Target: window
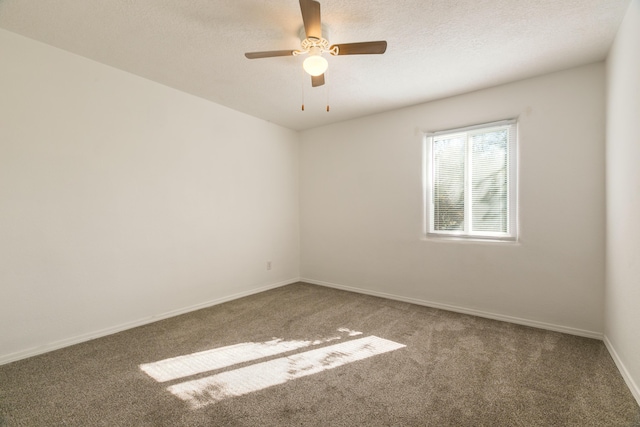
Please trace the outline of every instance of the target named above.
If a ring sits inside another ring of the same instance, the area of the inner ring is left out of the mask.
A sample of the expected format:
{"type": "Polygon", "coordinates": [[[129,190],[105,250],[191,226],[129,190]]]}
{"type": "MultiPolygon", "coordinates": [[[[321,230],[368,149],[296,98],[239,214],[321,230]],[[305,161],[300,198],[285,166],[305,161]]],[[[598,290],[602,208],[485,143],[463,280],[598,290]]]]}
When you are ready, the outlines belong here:
{"type": "Polygon", "coordinates": [[[517,236],[516,214],[517,202],[516,190],[517,140],[515,119],[426,134],[425,148],[425,175],[427,234],[431,236],[472,238],[500,240],[515,240],[517,236]]]}

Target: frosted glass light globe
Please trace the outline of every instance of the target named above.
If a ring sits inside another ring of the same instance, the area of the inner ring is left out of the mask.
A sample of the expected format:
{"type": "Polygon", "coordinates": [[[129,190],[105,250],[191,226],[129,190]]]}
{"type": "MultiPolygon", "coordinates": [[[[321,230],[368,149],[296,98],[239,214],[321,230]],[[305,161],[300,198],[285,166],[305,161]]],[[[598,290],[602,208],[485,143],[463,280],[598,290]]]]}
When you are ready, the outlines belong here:
{"type": "Polygon", "coordinates": [[[328,66],[328,62],[325,58],[320,55],[311,55],[305,59],[303,63],[303,67],[306,72],[312,76],[319,76],[323,74],[327,70],[328,66]]]}

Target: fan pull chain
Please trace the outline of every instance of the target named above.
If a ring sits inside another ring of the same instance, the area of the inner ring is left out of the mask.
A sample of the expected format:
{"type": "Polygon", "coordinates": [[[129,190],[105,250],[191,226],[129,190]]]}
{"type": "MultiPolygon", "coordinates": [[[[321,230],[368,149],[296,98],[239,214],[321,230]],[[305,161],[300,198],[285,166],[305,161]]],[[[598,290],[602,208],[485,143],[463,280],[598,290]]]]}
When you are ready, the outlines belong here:
{"type": "Polygon", "coordinates": [[[329,92],[328,85],[325,84],[325,88],[326,106],[326,112],[328,112],[330,111],[329,100],[329,92]]]}
{"type": "Polygon", "coordinates": [[[301,67],[301,76],[302,76],[300,80],[301,82],[301,90],[302,98],[301,111],[305,112],[305,104],[304,100],[305,90],[304,85],[305,73],[303,69],[301,67]]]}

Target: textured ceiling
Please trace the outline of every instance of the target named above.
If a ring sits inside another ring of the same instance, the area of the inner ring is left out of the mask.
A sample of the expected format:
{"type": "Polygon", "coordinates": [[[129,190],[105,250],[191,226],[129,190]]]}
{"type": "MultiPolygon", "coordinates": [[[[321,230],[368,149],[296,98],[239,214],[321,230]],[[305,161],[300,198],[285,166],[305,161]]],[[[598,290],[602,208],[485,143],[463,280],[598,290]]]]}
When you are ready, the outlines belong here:
{"type": "Polygon", "coordinates": [[[295,49],[299,47],[298,32],[302,24],[299,3],[294,0],[0,0],[0,27],[5,29],[290,128],[300,130],[453,95],[604,59],[631,0],[321,0],[322,21],[329,27],[331,44],[387,39],[388,47],[386,54],[330,57],[325,86],[312,89],[309,76],[302,73],[301,58],[288,57],[248,60],[242,55],[248,51],[295,49]],[[324,111],[328,101],[332,111],[324,111]],[[306,109],[301,111],[303,95],[306,109]]]}

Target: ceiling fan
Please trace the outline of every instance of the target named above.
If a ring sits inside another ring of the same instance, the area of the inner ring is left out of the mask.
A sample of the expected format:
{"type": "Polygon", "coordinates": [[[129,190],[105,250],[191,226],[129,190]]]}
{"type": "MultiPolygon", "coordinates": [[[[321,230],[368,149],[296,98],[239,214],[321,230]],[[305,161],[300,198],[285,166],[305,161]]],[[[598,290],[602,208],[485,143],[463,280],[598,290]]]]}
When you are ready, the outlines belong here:
{"type": "Polygon", "coordinates": [[[386,51],[387,41],[380,41],[349,43],[330,45],[328,40],[324,37],[320,11],[320,2],[313,0],[299,0],[306,38],[301,41],[301,50],[288,50],[253,52],[245,53],[246,58],[251,59],[285,56],[309,55],[303,63],[303,67],[307,73],[311,75],[313,87],[321,86],[325,84],[324,74],[328,66],[328,62],[321,54],[328,53],[335,56],[340,55],[375,54],[382,54],[386,51]]]}

